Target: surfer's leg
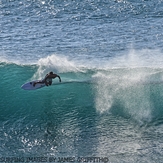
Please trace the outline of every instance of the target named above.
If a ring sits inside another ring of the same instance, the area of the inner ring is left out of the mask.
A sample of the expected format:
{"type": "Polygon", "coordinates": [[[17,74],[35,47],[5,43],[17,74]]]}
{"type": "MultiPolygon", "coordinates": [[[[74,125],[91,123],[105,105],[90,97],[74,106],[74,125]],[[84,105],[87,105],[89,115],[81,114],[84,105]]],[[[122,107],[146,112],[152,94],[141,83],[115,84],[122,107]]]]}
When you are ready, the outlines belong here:
{"type": "Polygon", "coordinates": [[[34,88],[35,86],[37,83],[38,82],[34,82],[33,84],[34,88]]]}
{"type": "Polygon", "coordinates": [[[39,83],[42,84],[45,82],[41,81],[37,81],[39,82],[34,82],[33,85],[35,88],[35,85],[39,83]]]}
{"type": "Polygon", "coordinates": [[[47,84],[52,85],[52,81],[48,81],[50,82],[47,84]]]}

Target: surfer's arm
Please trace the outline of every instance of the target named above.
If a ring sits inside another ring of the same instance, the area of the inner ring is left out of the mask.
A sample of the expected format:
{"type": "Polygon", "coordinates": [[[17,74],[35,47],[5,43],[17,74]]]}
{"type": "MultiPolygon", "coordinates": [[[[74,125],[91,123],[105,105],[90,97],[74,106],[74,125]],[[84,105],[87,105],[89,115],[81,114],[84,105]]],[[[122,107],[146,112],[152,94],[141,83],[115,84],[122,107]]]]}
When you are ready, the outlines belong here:
{"type": "Polygon", "coordinates": [[[59,75],[56,76],[58,77],[60,82],[61,82],[61,79],[59,75]]]}
{"type": "Polygon", "coordinates": [[[59,75],[55,74],[51,75],[52,78],[54,78],[58,77],[59,78],[59,82],[61,82],[61,79],[59,75]]]}

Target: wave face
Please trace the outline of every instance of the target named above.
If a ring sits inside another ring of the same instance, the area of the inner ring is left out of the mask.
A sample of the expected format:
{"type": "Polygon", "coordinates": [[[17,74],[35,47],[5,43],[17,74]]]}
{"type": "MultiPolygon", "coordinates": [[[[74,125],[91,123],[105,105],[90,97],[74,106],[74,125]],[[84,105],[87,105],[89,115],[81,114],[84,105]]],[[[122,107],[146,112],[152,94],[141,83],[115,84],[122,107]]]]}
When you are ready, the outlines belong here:
{"type": "MultiPolygon", "coordinates": [[[[128,68],[108,68],[103,69],[82,67],[75,63],[70,61],[65,58],[53,55],[40,59],[37,64],[26,65],[13,63],[1,62],[0,67],[0,75],[2,79],[0,83],[0,101],[1,139],[1,156],[36,156],[41,155],[50,157],[51,156],[65,157],[72,156],[91,156],[94,154],[102,156],[106,156],[111,160],[116,161],[124,159],[126,161],[122,155],[119,155],[119,151],[126,154],[130,161],[134,158],[139,158],[139,155],[146,150],[149,152],[156,149],[145,149],[155,145],[155,143],[160,143],[157,138],[160,138],[159,134],[155,135],[155,130],[161,134],[161,127],[163,123],[163,113],[162,108],[163,104],[162,100],[163,96],[162,87],[163,89],[163,69],[146,67],[142,68],[138,67],[128,68]],[[48,87],[33,91],[26,91],[21,89],[21,85],[28,81],[35,79],[41,79],[51,69],[55,70],[62,78],[62,83],[59,83],[58,79],[53,79],[53,85],[48,87]],[[57,62],[51,63],[52,60],[57,62]]],[[[153,157],[147,154],[147,160],[153,157]]],[[[161,157],[161,153],[158,153],[158,157],[161,157]]]]}

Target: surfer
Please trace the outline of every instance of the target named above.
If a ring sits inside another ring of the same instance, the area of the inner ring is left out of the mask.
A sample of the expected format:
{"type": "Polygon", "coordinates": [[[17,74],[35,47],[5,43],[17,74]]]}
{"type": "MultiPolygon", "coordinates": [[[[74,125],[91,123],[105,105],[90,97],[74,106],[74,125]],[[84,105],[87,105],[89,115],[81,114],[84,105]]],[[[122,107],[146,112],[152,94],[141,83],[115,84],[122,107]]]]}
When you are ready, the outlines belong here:
{"type": "Polygon", "coordinates": [[[56,78],[57,77],[58,77],[60,82],[61,82],[61,79],[59,75],[52,73],[54,72],[49,72],[42,81],[34,82],[33,87],[34,85],[34,88],[37,83],[44,84],[44,82],[46,86],[48,86],[52,84],[52,79],[56,78]]]}

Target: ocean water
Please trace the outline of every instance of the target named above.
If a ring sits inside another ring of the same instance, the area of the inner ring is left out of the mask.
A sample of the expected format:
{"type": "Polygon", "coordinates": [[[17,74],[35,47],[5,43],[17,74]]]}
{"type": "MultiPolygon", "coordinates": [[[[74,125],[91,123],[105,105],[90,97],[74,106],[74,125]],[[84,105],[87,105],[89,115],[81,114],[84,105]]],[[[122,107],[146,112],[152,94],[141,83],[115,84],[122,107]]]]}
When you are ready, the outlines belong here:
{"type": "Polygon", "coordinates": [[[138,163],[157,163],[163,161],[163,41],[163,0],[62,0],[0,0],[0,97],[0,162],[87,162],[138,163]],[[29,81],[43,78],[50,70],[60,75],[63,82],[59,83],[58,79],[54,79],[52,86],[46,87],[33,91],[28,91],[21,89],[22,85],[29,81]]]}

